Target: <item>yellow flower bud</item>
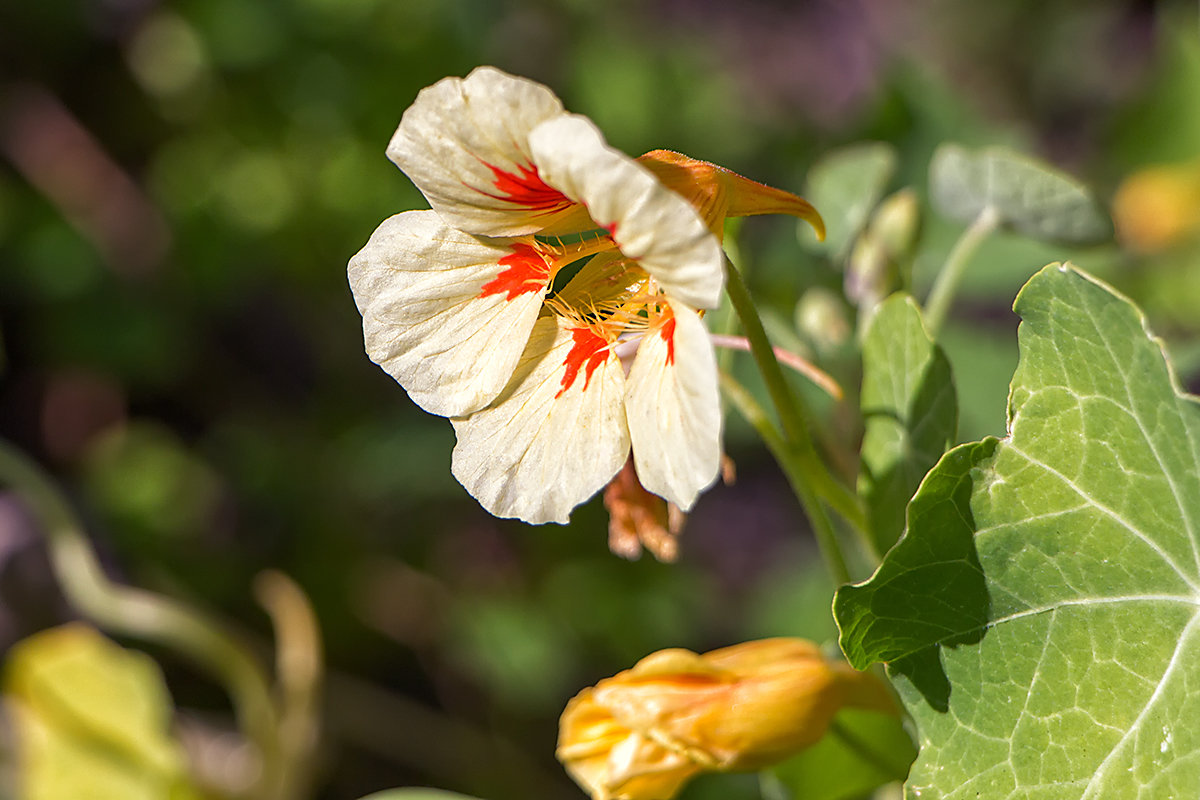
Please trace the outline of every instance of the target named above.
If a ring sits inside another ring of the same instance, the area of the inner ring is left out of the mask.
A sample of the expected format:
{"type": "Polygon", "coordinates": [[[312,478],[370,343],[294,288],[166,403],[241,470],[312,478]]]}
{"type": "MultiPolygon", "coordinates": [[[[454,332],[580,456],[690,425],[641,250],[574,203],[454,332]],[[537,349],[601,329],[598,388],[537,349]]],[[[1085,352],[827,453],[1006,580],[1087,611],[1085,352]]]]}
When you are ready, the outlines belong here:
{"type": "Polygon", "coordinates": [[[665,649],[640,660],[634,667],[581,692],[569,702],[561,718],[557,756],[575,780],[597,800],[669,800],[692,777],[700,772],[753,770],[776,763],[821,740],[836,713],[845,706],[897,713],[890,694],[879,678],[825,658],[815,644],[797,639],[780,638],[748,642],[700,655],[684,649],[665,649]]]}
{"type": "Polygon", "coordinates": [[[1113,199],[1113,216],[1120,239],[1129,247],[1139,252],[1155,252],[1163,250],[1200,233],[1200,160],[1188,163],[1172,164],[1147,168],[1134,173],[1124,180],[1113,199]]]}

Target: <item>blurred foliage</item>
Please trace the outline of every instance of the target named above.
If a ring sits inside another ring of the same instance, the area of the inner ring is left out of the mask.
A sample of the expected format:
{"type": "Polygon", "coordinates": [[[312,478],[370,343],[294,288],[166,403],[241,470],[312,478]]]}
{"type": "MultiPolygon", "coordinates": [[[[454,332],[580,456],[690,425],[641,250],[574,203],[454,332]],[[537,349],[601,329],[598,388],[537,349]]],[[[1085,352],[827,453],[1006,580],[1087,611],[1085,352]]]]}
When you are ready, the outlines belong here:
{"type": "Polygon", "coordinates": [[[189,785],[181,747],[169,737],[168,727],[172,713],[171,701],[157,665],[146,655],[125,650],[88,627],[77,623],[45,631],[21,642],[10,654],[4,684],[20,739],[21,797],[39,800],[64,800],[86,796],[98,800],[193,800],[201,796],[189,785]]]}
{"type": "MultiPolygon", "coordinates": [[[[79,497],[108,566],[126,581],[172,591],[240,622],[265,645],[269,630],[247,587],[268,566],[292,574],[313,599],[326,638],[331,675],[321,798],[344,800],[396,785],[435,785],[497,799],[580,796],[552,759],[557,713],[573,692],[663,646],[703,650],[760,635],[833,636],[828,587],[785,482],[739,420],[729,419],[726,439],[739,479],[706,495],[691,514],[679,565],[619,562],[606,552],[603,509],[589,503],[566,528],[532,528],[486,516],[449,476],[452,433],[445,421],[423,414],[362,353],[360,322],[346,286],[344,264],[385,216],[426,204],[382,152],[401,114],[421,87],[484,62],[545,82],[629,154],[666,146],[787,189],[837,192],[842,178],[809,169],[823,153],[869,141],[886,144],[889,163],[858,175],[870,197],[826,249],[799,245],[790,221],[749,219],[738,231],[739,257],[779,344],[806,351],[854,393],[859,374],[848,344],[857,311],[843,300],[843,258],[880,198],[912,186],[923,224],[910,282],[922,297],[963,228],[928,203],[928,165],[937,145],[1005,146],[1046,159],[1108,197],[1133,169],[1200,158],[1200,58],[1194,4],[1022,0],[1004,4],[775,2],[512,0],[60,0],[0,7],[0,323],[3,333],[0,433],[44,462],[79,497]],[[793,323],[802,296],[825,317],[844,326],[839,337],[815,337],[793,323]],[[407,751],[381,731],[415,731],[428,740],[429,758],[407,751]],[[526,754],[528,769],[497,768],[514,750],[526,754]]],[[[958,379],[961,441],[1004,432],[1004,398],[1016,359],[1012,296],[1041,264],[1069,258],[1130,293],[1179,352],[1183,381],[1200,390],[1200,314],[1200,244],[1193,238],[1160,251],[1050,246],[998,232],[972,259],[941,342],[958,379]]],[[[167,658],[164,670],[179,705],[220,720],[230,710],[214,688],[167,658]]],[[[694,784],[687,797],[756,797],[755,780],[736,775],[694,784]]],[[[830,400],[797,380],[832,437],[857,435],[830,400]]],[[[56,607],[47,588],[10,609],[16,617],[56,607]]],[[[3,564],[37,542],[0,531],[3,564]]],[[[10,646],[21,626],[0,628],[10,646]]],[[[730,356],[740,377],[747,357],[730,356]]]]}
{"type": "Polygon", "coordinates": [[[903,780],[916,750],[898,718],[846,708],[835,718],[835,733],[770,771],[763,793],[764,798],[770,798],[777,792],[780,798],[803,798],[807,800],[846,800],[863,796],[886,781],[903,780]]]}

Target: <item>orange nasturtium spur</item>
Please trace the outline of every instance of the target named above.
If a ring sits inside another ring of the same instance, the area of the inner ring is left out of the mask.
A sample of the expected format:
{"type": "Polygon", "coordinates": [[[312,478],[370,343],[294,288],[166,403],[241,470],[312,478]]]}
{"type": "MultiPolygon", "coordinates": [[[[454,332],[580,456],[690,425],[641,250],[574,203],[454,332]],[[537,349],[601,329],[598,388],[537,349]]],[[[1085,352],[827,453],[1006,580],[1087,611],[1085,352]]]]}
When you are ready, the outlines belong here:
{"type": "Polygon", "coordinates": [[[658,157],[659,167],[634,160],[609,147],[590,120],[567,112],[548,87],[483,66],[464,78],[447,78],[421,91],[404,116],[386,151],[430,202],[432,210],[403,212],[384,221],[349,265],[349,282],[363,319],[366,351],[424,410],[450,418],[458,438],[452,457],[452,473],[490,513],[534,523],[567,522],[570,511],[613,480],[632,453],[637,476],[646,489],[687,511],[719,474],[721,423],[715,354],[701,315],[718,304],[725,275],[718,231],[726,215],[787,212],[820,222],[813,209],[801,199],[675,154],[658,157]]]}

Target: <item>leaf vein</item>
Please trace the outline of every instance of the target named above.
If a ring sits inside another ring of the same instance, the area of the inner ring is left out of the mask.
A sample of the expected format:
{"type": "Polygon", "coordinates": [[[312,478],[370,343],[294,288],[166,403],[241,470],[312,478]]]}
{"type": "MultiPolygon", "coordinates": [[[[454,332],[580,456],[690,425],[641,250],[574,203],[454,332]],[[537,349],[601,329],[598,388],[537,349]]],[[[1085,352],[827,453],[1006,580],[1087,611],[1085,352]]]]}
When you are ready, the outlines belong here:
{"type": "Polygon", "coordinates": [[[1107,516],[1153,550],[1196,594],[1200,596],[1200,587],[1160,545],[1145,533],[1126,519],[1117,511],[1099,502],[1071,479],[1058,470],[1015,446],[1010,439],[1006,448],[1011,452],[1056,477],[1079,496],[1084,502],[1107,516]]]}
{"type": "Polygon", "coordinates": [[[1157,704],[1176,669],[1184,661],[1179,657],[1189,643],[1189,638],[1194,636],[1200,629],[1200,614],[1193,617],[1180,636],[1179,641],[1154,691],[1139,714],[1121,739],[1098,766],[1080,799],[1085,800],[1095,797],[1104,786],[1104,778],[1114,762],[1114,758],[1128,746],[1151,711],[1157,704]]]}

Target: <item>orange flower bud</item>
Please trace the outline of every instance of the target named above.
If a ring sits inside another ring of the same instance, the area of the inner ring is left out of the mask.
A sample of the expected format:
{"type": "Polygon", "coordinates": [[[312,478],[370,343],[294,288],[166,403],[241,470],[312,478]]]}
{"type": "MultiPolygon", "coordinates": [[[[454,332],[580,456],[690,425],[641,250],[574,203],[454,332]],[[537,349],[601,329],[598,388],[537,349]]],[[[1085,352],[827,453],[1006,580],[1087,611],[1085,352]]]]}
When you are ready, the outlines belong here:
{"type": "Polygon", "coordinates": [[[680,648],[651,653],[632,668],[581,692],[569,702],[561,718],[557,756],[575,780],[597,800],[670,800],[690,778],[700,772],[754,770],[780,761],[822,739],[835,714],[845,706],[897,713],[887,686],[873,675],[824,658],[816,644],[797,639],[780,638],[748,642],[701,655],[680,648]]]}
{"type": "Polygon", "coordinates": [[[753,181],[720,166],[666,150],[654,150],[636,159],[646,167],[666,186],[684,197],[700,214],[709,228],[718,238],[722,238],[725,218],[772,214],[787,214],[804,219],[812,225],[819,239],[824,239],[825,229],[823,221],[816,209],[807,201],[794,194],[753,181]]]}

